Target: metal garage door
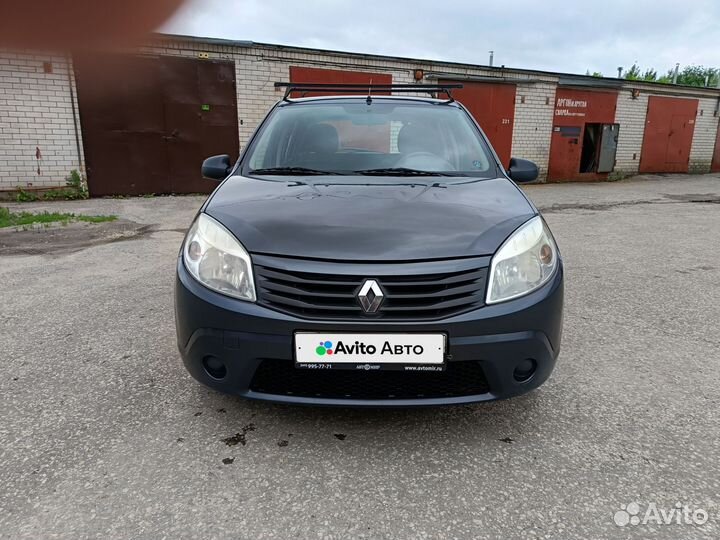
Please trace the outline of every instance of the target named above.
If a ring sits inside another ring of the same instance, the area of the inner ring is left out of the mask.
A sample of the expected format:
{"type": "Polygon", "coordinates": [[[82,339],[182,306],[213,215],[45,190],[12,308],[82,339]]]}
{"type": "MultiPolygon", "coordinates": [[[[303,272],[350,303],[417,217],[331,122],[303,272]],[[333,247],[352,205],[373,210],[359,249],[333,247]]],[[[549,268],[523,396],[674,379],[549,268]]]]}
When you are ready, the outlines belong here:
{"type": "Polygon", "coordinates": [[[453,97],[466,106],[488,137],[502,162],[506,168],[511,157],[516,91],[516,86],[512,84],[502,84],[492,83],[444,80],[438,82],[449,84],[456,82],[462,83],[464,88],[453,90],[453,97]]]}
{"type": "Polygon", "coordinates": [[[202,160],[209,155],[227,153],[235,160],[239,151],[234,63],[167,57],[145,57],[126,55],[101,55],[75,58],[75,70],[84,147],[90,193],[94,196],[209,192],[215,184],[201,178],[199,171],[202,160]]]}
{"type": "Polygon", "coordinates": [[[688,169],[690,153],[693,137],[698,104],[698,99],[690,99],[652,96],[649,99],[639,170],[642,173],[667,172],[674,172],[687,173],[688,169]]]}

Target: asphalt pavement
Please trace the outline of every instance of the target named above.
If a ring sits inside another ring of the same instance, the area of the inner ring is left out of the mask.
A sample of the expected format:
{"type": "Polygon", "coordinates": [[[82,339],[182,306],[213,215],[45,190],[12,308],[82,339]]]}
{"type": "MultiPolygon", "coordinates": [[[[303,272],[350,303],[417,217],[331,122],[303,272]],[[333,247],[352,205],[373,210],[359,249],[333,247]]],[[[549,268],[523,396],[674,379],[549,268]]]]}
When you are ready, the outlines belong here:
{"type": "Polygon", "coordinates": [[[677,175],[611,183],[528,186],[525,190],[543,211],[560,245],[567,271],[564,342],[557,369],[546,384],[532,394],[505,401],[460,407],[395,410],[322,409],[250,402],[216,393],[196,383],[183,369],[175,344],[172,292],[176,257],[184,233],[203,198],[195,197],[116,199],[10,205],[24,209],[112,215],[139,225],[137,236],[53,250],[51,244],[36,254],[0,255],[0,538],[127,538],[719,538],[720,530],[720,176],[677,175]]]}

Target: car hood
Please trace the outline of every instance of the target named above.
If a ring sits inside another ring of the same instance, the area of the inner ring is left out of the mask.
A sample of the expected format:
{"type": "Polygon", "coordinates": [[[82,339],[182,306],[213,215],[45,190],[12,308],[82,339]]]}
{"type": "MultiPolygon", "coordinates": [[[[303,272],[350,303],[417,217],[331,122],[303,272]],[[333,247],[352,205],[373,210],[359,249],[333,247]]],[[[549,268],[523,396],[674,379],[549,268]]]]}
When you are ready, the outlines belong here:
{"type": "Polygon", "coordinates": [[[368,261],[403,261],[491,255],[516,228],[536,214],[535,210],[516,186],[505,178],[485,179],[425,177],[418,181],[405,177],[372,178],[364,177],[268,177],[263,179],[234,176],[225,181],[208,202],[204,211],[220,222],[236,236],[250,253],[337,260],[368,261]]]}

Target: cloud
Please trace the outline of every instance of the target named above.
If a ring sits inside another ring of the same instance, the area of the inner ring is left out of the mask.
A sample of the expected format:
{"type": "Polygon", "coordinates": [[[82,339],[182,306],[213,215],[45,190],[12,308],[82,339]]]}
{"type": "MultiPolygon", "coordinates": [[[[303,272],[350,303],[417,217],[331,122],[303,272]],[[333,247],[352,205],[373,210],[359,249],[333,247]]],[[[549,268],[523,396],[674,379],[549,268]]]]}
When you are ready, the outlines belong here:
{"type": "Polygon", "coordinates": [[[545,0],[461,0],[447,4],[439,0],[362,0],[304,0],[300,2],[273,0],[192,0],[161,30],[166,32],[319,48],[484,64],[488,62],[488,50],[495,50],[495,65],[576,73],[599,71],[609,76],[615,75],[619,66],[630,67],[635,61],[643,68],[654,67],[662,74],[676,63],[720,66],[717,45],[720,41],[720,3],[713,0],[597,0],[593,2],[545,0]]]}

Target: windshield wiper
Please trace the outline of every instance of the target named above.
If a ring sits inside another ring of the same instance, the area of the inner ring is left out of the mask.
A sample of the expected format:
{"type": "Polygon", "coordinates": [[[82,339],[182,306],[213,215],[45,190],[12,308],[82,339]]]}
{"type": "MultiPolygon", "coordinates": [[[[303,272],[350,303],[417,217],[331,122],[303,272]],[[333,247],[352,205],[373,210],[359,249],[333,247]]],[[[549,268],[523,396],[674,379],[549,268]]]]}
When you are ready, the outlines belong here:
{"type": "Polygon", "coordinates": [[[251,170],[249,174],[264,175],[338,175],[342,173],[331,171],[325,171],[302,167],[274,167],[270,168],[263,168],[251,170]]]}
{"type": "Polygon", "coordinates": [[[467,176],[459,173],[453,173],[433,171],[427,171],[401,167],[395,167],[393,168],[383,168],[360,170],[353,171],[354,173],[362,175],[391,176],[467,176]]]}

